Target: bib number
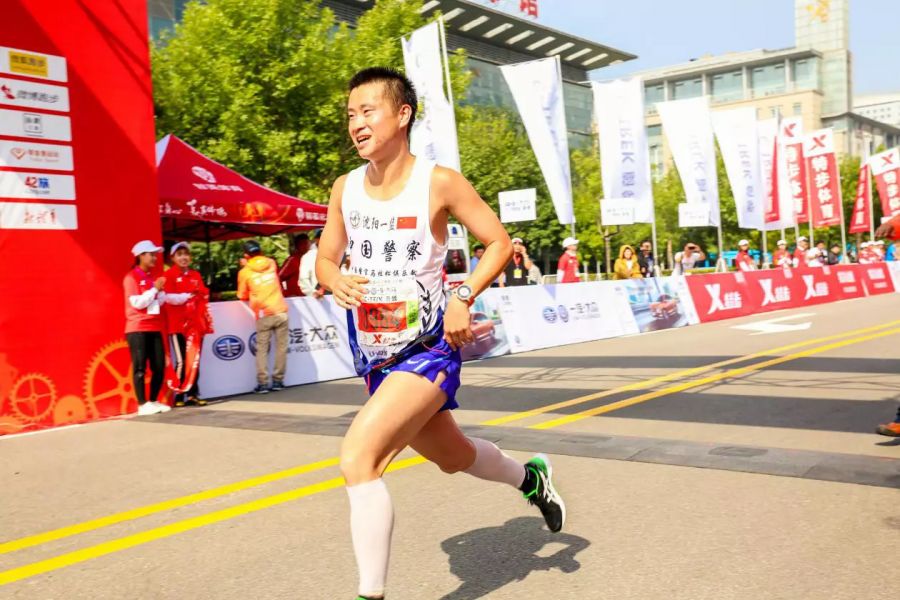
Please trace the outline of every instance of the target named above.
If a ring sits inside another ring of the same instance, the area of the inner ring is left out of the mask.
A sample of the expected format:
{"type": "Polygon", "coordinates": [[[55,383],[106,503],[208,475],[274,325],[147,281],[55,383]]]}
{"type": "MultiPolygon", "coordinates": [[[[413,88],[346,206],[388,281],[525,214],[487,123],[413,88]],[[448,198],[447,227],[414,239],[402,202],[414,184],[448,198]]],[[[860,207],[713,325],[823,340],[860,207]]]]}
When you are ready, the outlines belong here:
{"type": "Polygon", "coordinates": [[[415,278],[381,278],[370,281],[367,285],[367,292],[361,304],[356,310],[356,322],[359,341],[363,344],[375,347],[383,347],[403,344],[416,338],[421,330],[419,300],[415,278]]]}

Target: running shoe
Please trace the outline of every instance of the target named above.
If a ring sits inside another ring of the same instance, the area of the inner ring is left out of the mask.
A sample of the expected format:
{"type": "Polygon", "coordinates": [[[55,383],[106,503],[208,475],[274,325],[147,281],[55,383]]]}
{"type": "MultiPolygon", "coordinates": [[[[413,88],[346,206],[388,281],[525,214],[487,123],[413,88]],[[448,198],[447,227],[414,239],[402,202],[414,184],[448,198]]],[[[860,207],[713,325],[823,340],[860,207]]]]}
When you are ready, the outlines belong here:
{"type": "Polygon", "coordinates": [[[137,412],[137,416],[146,416],[156,414],[161,412],[155,404],[151,402],[146,402],[140,405],[137,412]]]}
{"type": "Polygon", "coordinates": [[[147,404],[151,404],[155,405],[158,410],[158,412],[163,413],[171,411],[171,407],[165,404],[161,403],[157,401],[153,401],[155,402],[150,402],[147,404]]]}
{"type": "Polygon", "coordinates": [[[893,422],[885,424],[879,425],[876,430],[877,433],[883,435],[893,437],[900,437],[900,422],[893,422]]]}
{"type": "Polygon", "coordinates": [[[552,466],[548,456],[539,453],[525,464],[526,472],[525,489],[522,490],[525,498],[529,503],[538,507],[542,514],[549,529],[553,532],[558,532],[562,529],[566,516],[565,504],[553,486],[552,477],[552,466]]]}

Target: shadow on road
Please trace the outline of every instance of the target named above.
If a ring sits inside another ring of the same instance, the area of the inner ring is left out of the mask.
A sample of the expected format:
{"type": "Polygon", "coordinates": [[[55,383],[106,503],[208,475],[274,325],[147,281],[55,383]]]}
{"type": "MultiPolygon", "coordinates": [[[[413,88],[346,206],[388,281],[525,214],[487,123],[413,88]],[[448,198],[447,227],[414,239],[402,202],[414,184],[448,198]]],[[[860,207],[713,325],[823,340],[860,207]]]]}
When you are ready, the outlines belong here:
{"type": "Polygon", "coordinates": [[[451,572],[461,580],[460,586],[454,591],[444,596],[440,600],[473,600],[484,597],[510,583],[525,579],[531,572],[558,569],[564,573],[573,573],[581,567],[575,556],[591,544],[588,540],[571,534],[551,532],[545,528],[543,519],[534,517],[519,517],[510,520],[501,526],[478,529],[445,540],[441,547],[447,553],[451,572]],[[565,546],[549,556],[541,556],[541,550],[548,545],[565,546]]]}

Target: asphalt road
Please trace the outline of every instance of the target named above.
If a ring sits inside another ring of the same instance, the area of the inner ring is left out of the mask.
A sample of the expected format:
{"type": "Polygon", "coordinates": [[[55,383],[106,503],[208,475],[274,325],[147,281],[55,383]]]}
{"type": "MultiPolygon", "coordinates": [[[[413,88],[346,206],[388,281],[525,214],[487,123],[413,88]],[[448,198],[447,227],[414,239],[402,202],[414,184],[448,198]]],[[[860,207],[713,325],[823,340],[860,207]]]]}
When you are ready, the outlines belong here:
{"type": "MultiPolygon", "coordinates": [[[[570,516],[563,533],[554,536],[515,491],[461,474],[449,476],[407,452],[386,477],[397,514],[388,597],[392,600],[545,598],[550,599],[884,599],[897,597],[896,565],[900,550],[900,444],[872,433],[876,424],[891,419],[900,401],[900,297],[884,296],[552,349],[466,364],[456,417],[473,434],[491,439],[519,459],[538,451],[549,452],[570,516]],[[734,327],[784,317],[785,331],[764,334],[734,327]]],[[[155,598],[238,599],[349,599],[355,595],[355,573],[347,523],[348,507],[336,463],[341,434],[366,397],[360,382],[348,380],[295,388],[261,397],[245,396],[154,417],[123,419],[0,440],[0,598],[71,599],[155,598]]]]}

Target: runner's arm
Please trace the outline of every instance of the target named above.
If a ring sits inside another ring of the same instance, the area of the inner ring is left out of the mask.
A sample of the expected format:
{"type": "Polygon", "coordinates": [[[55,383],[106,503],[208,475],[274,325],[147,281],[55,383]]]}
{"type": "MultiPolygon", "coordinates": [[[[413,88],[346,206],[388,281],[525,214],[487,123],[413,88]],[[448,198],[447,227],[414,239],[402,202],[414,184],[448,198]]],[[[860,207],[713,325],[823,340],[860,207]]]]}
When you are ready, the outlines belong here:
{"type": "Polygon", "coordinates": [[[443,207],[466,228],[485,248],[485,252],[465,284],[472,288],[475,297],[489,286],[502,273],[512,256],[512,245],[508,234],[494,212],[481,198],[469,182],[459,173],[450,169],[437,167],[433,180],[443,207]]]}

